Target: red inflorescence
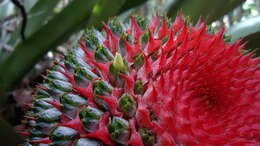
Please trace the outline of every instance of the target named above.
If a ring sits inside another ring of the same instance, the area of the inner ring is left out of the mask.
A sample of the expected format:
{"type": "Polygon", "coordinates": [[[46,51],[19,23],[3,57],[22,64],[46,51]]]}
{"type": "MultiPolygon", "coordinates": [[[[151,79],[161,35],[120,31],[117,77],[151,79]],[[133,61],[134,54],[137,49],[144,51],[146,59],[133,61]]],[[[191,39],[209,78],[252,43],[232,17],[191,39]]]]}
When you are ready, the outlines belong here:
{"type": "MultiPolygon", "coordinates": [[[[226,43],[223,39],[224,28],[216,34],[210,34],[206,32],[206,24],[199,22],[194,26],[189,26],[182,20],[182,16],[178,16],[174,23],[168,28],[165,19],[160,20],[159,17],[155,17],[148,26],[148,39],[147,44],[142,44],[138,41],[144,32],[139,27],[134,17],[131,17],[130,29],[125,32],[133,37],[133,42],[128,42],[122,35],[123,44],[127,51],[124,58],[129,62],[133,62],[134,55],[142,54],[144,63],[140,68],[129,70],[130,75],[122,74],[118,75],[125,80],[125,84],[121,92],[116,93],[115,88],[112,97],[98,96],[108,104],[112,111],[110,114],[118,116],[122,116],[120,112],[117,108],[118,104],[117,96],[123,93],[128,93],[134,96],[138,106],[135,115],[130,121],[130,128],[131,134],[128,144],[135,146],[143,146],[142,139],[137,131],[137,127],[150,129],[156,136],[156,146],[193,145],[260,145],[260,85],[259,58],[252,58],[252,54],[244,55],[239,52],[245,46],[239,41],[232,44],[226,43]],[[145,90],[142,95],[134,95],[133,90],[135,81],[140,80],[144,84],[145,90]],[[156,120],[152,120],[150,114],[151,110],[156,120]],[[167,41],[162,40],[166,37],[167,41]]],[[[105,126],[108,121],[108,115],[104,114],[101,119],[100,125],[98,130],[91,133],[86,133],[81,137],[89,137],[96,138],[111,146],[112,144],[106,126],[105,126]]],[[[86,61],[97,68],[108,82],[110,82],[110,77],[107,64],[96,62],[91,51],[86,52],[86,61]]],[[[104,27],[107,36],[103,44],[108,48],[110,48],[112,53],[115,54],[119,39],[105,24],[104,27]]],[[[74,90],[90,100],[89,105],[96,106],[92,98],[93,94],[90,84],[87,88],[81,88],[75,87],[74,90]]],[[[71,127],[82,131],[82,127],[68,123],[62,125],[71,127]]],[[[85,44],[81,44],[81,47],[86,50],[85,44]]],[[[49,142],[50,140],[46,138],[43,142],[49,142]]],[[[56,105],[53,101],[48,103],[56,105]]],[[[80,124],[79,119],[76,123],[80,124]]]]}

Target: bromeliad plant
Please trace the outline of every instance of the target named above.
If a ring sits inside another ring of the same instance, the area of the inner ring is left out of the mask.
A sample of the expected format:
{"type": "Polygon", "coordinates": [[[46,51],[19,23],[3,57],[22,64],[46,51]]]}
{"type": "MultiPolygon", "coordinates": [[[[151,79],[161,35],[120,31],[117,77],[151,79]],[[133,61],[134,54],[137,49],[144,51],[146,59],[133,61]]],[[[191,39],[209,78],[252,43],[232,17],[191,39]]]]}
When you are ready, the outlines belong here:
{"type": "Polygon", "coordinates": [[[104,25],[104,31],[100,32],[94,29],[88,30],[84,36],[79,40],[79,45],[71,49],[64,58],[56,62],[52,70],[48,71],[44,83],[38,86],[34,95],[34,100],[31,109],[27,114],[29,128],[27,132],[19,132],[29,136],[25,145],[63,145],[88,146],[110,145],[157,146],[192,145],[260,145],[260,85],[259,58],[251,58],[253,53],[245,55],[239,53],[244,46],[240,41],[230,44],[223,40],[224,28],[216,34],[211,34],[206,31],[206,24],[200,21],[196,25],[192,26],[179,15],[172,24],[167,18],[154,17],[148,25],[142,17],[131,17],[129,24],[123,24],[115,18],[104,25]]]}

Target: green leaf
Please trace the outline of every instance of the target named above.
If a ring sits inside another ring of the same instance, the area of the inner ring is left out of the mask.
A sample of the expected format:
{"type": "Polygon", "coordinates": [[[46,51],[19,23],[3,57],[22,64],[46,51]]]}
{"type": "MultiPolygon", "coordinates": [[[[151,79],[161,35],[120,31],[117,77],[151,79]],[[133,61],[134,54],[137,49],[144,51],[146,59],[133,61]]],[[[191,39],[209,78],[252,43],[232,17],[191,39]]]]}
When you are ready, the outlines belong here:
{"type": "Polygon", "coordinates": [[[54,16],[54,9],[60,1],[61,0],[50,0],[52,1],[46,0],[39,0],[32,8],[28,14],[28,23],[26,27],[27,27],[26,31],[26,35],[29,37],[30,36],[37,30],[46,23],[47,20],[51,18],[50,17],[54,16]]]}
{"type": "MultiPolygon", "coordinates": [[[[33,7],[39,0],[24,0],[24,6],[27,12],[30,11],[33,7]]],[[[39,1],[43,1],[45,0],[41,0],[39,1]]]]}
{"type": "Polygon", "coordinates": [[[208,16],[208,22],[211,22],[220,18],[224,15],[230,11],[235,8],[243,2],[246,0],[178,0],[169,7],[168,11],[168,15],[172,17],[174,19],[178,11],[184,12],[185,16],[189,16],[193,21],[197,21],[197,20],[201,15],[203,19],[206,19],[208,16]]]}
{"type": "MultiPolygon", "coordinates": [[[[38,0],[36,4],[31,8],[26,8],[30,10],[27,15],[28,19],[28,23],[27,21],[25,36],[28,38],[29,37],[48,21],[53,15],[54,17],[54,9],[60,0],[38,0]]],[[[13,32],[11,38],[9,42],[10,45],[15,45],[19,43],[20,39],[20,30],[21,28],[19,27],[13,32]]],[[[29,3],[28,0],[27,0],[25,4],[29,3]]],[[[30,7],[32,6],[27,6],[30,7]]]]}
{"type": "MultiPolygon", "coordinates": [[[[30,37],[23,42],[21,42],[11,54],[4,61],[0,63],[0,90],[3,92],[10,88],[16,83],[32,68],[35,63],[37,63],[42,56],[51,49],[55,48],[58,45],[64,41],[73,33],[77,31],[81,28],[83,28],[89,18],[93,7],[96,2],[95,0],[74,0],[58,14],[45,25],[42,27],[30,37]]],[[[0,103],[7,102],[2,99],[0,103]]]]}

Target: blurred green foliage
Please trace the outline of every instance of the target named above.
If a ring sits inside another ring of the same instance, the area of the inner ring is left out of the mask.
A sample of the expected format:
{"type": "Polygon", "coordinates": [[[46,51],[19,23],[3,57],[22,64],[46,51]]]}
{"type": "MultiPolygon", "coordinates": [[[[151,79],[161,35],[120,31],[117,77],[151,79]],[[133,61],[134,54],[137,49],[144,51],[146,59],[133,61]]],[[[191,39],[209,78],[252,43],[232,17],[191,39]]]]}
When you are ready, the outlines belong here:
{"type": "MultiPolygon", "coordinates": [[[[28,38],[29,37],[37,30],[46,23],[55,15],[54,9],[57,5],[59,1],[60,0],[50,0],[52,1],[46,0],[41,0],[38,2],[34,4],[36,5],[32,5],[30,2],[26,1],[25,6],[27,6],[28,16],[28,21],[26,27],[29,29],[26,29],[25,36],[26,37],[28,38]]],[[[15,31],[12,33],[11,38],[8,43],[13,46],[16,46],[20,41],[20,27],[17,27],[15,31]]]]}
{"type": "Polygon", "coordinates": [[[206,19],[207,18],[209,23],[216,20],[220,18],[224,15],[229,12],[246,0],[178,0],[169,8],[168,13],[168,15],[171,16],[175,17],[177,12],[181,10],[185,15],[190,17],[194,21],[201,17],[204,19],[206,19]]]}

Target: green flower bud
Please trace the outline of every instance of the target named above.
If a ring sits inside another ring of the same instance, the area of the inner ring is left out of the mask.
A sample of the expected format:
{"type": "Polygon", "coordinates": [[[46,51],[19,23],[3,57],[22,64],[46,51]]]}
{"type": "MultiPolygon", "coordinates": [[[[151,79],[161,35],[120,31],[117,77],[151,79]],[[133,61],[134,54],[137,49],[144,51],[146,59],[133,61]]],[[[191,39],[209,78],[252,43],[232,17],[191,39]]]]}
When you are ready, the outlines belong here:
{"type": "Polygon", "coordinates": [[[122,24],[121,23],[119,19],[120,18],[113,17],[115,18],[113,18],[107,22],[109,23],[107,24],[111,31],[115,34],[121,34],[119,33],[123,32],[122,24]]]}
{"type": "Polygon", "coordinates": [[[79,106],[87,104],[86,98],[85,100],[84,98],[74,94],[65,94],[61,96],[60,99],[62,104],[68,104],[74,106],[79,106]]]}
{"type": "Polygon", "coordinates": [[[89,106],[84,108],[80,111],[79,115],[82,125],[83,123],[84,129],[88,132],[92,132],[98,129],[99,124],[99,120],[103,113],[103,112],[95,108],[89,107],[89,106]]]}
{"type": "Polygon", "coordinates": [[[52,86],[52,88],[55,88],[65,92],[72,92],[72,86],[69,82],[65,81],[57,80],[56,79],[52,80],[50,78],[49,82],[50,80],[49,84],[50,82],[50,86],[52,86]]]}
{"type": "Polygon", "coordinates": [[[49,71],[47,77],[52,78],[50,79],[55,79],[65,81],[67,81],[67,77],[63,74],[61,72],[55,71],[49,71]]]}
{"type": "Polygon", "coordinates": [[[92,29],[91,30],[89,29],[87,30],[86,30],[84,35],[83,38],[85,40],[86,44],[87,47],[91,49],[95,48],[96,45],[100,44],[99,41],[99,40],[96,36],[98,35],[94,33],[96,32],[92,29]]]}
{"type": "Polygon", "coordinates": [[[112,66],[116,69],[115,70],[119,72],[120,71],[128,71],[128,67],[126,63],[124,61],[120,53],[116,53],[115,57],[112,64],[114,65],[112,66]]]}
{"type": "Polygon", "coordinates": [[[96,50],[95,53],[95,59],[100,61],[104,61],[105,62],[113,60],[114,56],[113,55],[108,49],[103,46],[99,45],[96,50]]]}
{"type": "Polygon", "coordinates": [[[50,104],[44,101],[53,101],[53,98],[43,98],[35,100],[34,100],[33,104],[34,102],[34,106],[39,107],[43,109],[46,109],[53,108],[53,105],[50,104]]]}
{"type": "Polygon", "coordinates": [[[94,82],[93,85],[93,91],[95,95],[110,95],[112,92],[113,87],[106,82],[102,80],[98,80],[94,82]]]}
{"type": "Polygon", "coordinates": [[[35,121],[30,123],[33,124],[33,128],[34,127],[38,130],[43,131],[41,132],[45,135],[49,135],[53,129],[53,127],[56,127],[57,126],[57,122],[50,123],[46,122],[37,122],[35,121]]]}
{"type": "Polygon", "coordinates": [[[111,95],[113,87],[109,84],[106,82],[102,80],[98,80],[96,81],[95,81],[93,85],[94,99],[95,103],[101,107],[102,108],[106,110],[109,110],[109,107],[107,103],[97,96],[100,96],[98,95],[103,96],[107,96],[111,95]]]}
{"type": "Polygon", "coordinates": [[[89,80],[92,80],[98,77],[98,76],[88,69],[89,68],[83,67],[77,67],[75,71],[75,74],[80,76],[85,77],[89,80]]]}
{"type": "Polygon", "coordinates": [[[106,110],[109,110],[109,107],[107,103],[98,97],[99,95],[103,96],[107,96],[111,95],[112,91],[112,89],[113,87],[106,82],[101,80],[97,80],[93,85],[94,99],[95,103],[101,107],[102,108],[106,110]]]}
{"type": "Polygon", "coordinates": [[[142,84],[141,80],[137,80],[134,85],[134,93],[137,94],[143,94],[144,92],[143,84],[142,84]]]}
{"type": "Polygon", "coordinates": [[[35,93],[34,97],[35,99],[46,98],[50,97],[49,93],[41,89],[37,89],[37,91],[35,93]]]}
{"type": "MultiPolygon", "coordinates": [[[[59,72],[66,72],[64,68],[58,64],[56,65],[54,65],[53,70],[59,72]]],[[[56,61],[61,63],[59,64],[64,64],[64,62],[59,60],[56,61]]]]}
{"type": "Polygon", "coordinates": [[[153,109],[148,109],[149,114],[150,118],[152,121],[156,121],[157,120],[155,115],[153,111],[151,110],[153,109]]]}
{"type": "MultiPolygon", "coordinates": [[[[57,88],[52,81],[54,80],[46,80],[44,84],[43,83],[44,88],[46,88],[49,94],[49,97],[52,97],[57,98],[61,96],[61,95],[65,93],[66,92],[62,90],[57,88]]],[[[69,86],[71,86],[70,82],[69,84],[68,82],[69,86]]]]}
{"type": "Polygon", "coordinates": [[[81,138],[77,140],[76,140],[73,145],[74,146],[101,146],[102,144],[102,143],[96,140],[91,139],[87,138],[81,138]]]}
{"type": "Polygon", "coordinates": [[[144,62],[144,57],[142,53],[141,53],[137,55],[133,58],[134,60],[134,68],[137,68],[138,69],[143,66],[144,62]]]}
{"type": "Polygon", "coordinates": [[[144,146],[150,146],[155,144],[155,137],[151,130],[144,128],[143,129],[139,129],[138,132],[140,135],[143,142],[144,146]]]}
{"type": "Polygon", "coordinates": [[[120,144],[126,145],[129,140],[130,134],[128,121],[125,120],[119,117],[113,117],[113,118],[109,120],[108,128],[110,136],[114,141],[120,144]]]}
{"type": "Polygon", "coordinates": [[[78,131],[74,130],[74,129],[62,126],[60,126],[56,128],[51,132],[50,136],[51,140],[56,141],[72,140],[74,138],[78,135],[78,131]]]}
{"type": "Polygon", "coordinates": [[[62,114],[62,113],[55,108],[52,108],[45,110],[39,113],[38,113],[36,117],[37,121],[52,122],[59,120],[59,119],[62,114]]]}
{"type": "MultiPolygon", "coordinates": [[[[64,146],[71,145],[71,142],[73,141],[69,140],[56,140],[58,141],[53,141],[51,144],[51,145],[56,146],[64,146]]],[[[45,145],[38,145],[41,146],[47,146],[45,145]]]]}
{"type": "MultiPolygon", "coordinates": [[[[123,87],[124,83],[124,79],[119,76],[121,75],[119,75],[117,70],[115,68],[113,64],[111,64],[109,68],[109,72],[111,76],[110,77],[112,84],[113,85],[117,87],[123,87]]],[[[126,73],[126,72],[121,71],[121,72],[126,73]]]]}
{"type": "Polygon", "coordinates": [[[30,130],[29,128],[30,137],[43,137],[46,135],[40,130],[35,128],[31,128],[30,130]]]}
{"type": "Polygon", "coordinates": [[[136,111],[136,103],[132,96],[128,95],[129,94],[125,94],[121,96],[119,100],[119,110],[123,113],[125,117],[129,118],[133,117],[136,111]]]}

